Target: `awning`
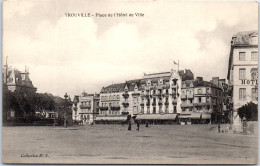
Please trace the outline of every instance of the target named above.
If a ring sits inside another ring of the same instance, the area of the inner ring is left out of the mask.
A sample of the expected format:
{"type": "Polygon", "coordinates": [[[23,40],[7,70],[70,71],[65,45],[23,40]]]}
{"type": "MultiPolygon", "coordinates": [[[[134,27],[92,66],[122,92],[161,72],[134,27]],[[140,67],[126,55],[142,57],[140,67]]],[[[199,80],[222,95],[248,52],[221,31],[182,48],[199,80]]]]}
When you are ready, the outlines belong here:
{"type": "Polygon", "coordinates": [[[191,114],[180,114],[179,117],[179,119],[191,118],[191,114]]]}
{"type": "Polygon", "coordinates": [[[202,119],[211,119],[211,114],[209,113],[202,113],[202,119]]]}
{"type": "Polygon", "coordinates": [[[136,119],[139,120],[175,120],[177,115],[178,114],[146,114],[144,115],[137,115],[136,119]]]}
{"type": "Polygon", "coordinates": [[[191,119],[201,119],[201,113],[192,113],[191,115],[191,119]]]}
{"type": "Polygon", "coordinates": [[[127,120],[127,116],[111,116],[101,117],[97,116],[95,120],[98,121],[103,121],[101,120],[106,121],[126,121],[127,120]]]}

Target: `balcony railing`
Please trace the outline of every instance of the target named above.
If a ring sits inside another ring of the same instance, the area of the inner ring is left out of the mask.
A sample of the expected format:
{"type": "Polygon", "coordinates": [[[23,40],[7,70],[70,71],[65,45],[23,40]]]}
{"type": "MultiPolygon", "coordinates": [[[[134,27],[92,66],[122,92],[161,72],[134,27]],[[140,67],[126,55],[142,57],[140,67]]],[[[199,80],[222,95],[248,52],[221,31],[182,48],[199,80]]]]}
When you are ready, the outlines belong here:
{"type": "Polygon", "coordinates": [[[105,107],[99,107],[100,110],[108,110],[108,107],[104,106],[105,107]]]}
{"type": "Polygon", "coordinates": [[[129,105],[129,103],[128,102],[124,102],[122,103],[123,107],[127,108],[129,105]]]}
{"type": "Polygon", "coordinates": [[[83,109],[90,109],[91,107],[91,105],[80,105],[80,108],[83,109]]]}
{"type": "Polygon", "coordinates": [[[165,105],[169,105],[169,101],[165,101],[165,105]]]}
{"type": "Polygon", "coordinates": [[[163,104],[162,100],[159,100],[158,105],[162,105],[163,104]]]}
{"type": "Polygon", "coordinates": [[[120,106],[111,106],[110,109],[113,110],[120,110],[120,106]]]}
{"type": "Polygon", "coordinates": [[[181,103],[181,107],[193,107],[193,103],[181,103]]]}
{"type": "Polygon", "coordinates": [[[193,94],[189,94],[188,93],[187,98],[191,99],[189,98],[194,98],[194,95],[193,94]]]}
{"type": "Polygon", "coordinates": [[[181,94],[181,98],[184,99],[188,98],[187,97],[187,95],[183,94],[181,94]]]}
{"type": "Polygon", "coordinates": [[[194,103],[194,106],[202,106],[211,105],[211,103],[209,102],[202,102],[200,103],[194,103]]]}
{"type": "Polygon", "coordinates": [[[129,94],[127,93],[123,93],[123,95],[121,95],[125,98],[128,98],[129,96],[129,94]]]}
{"type": "Polygon", "coordinates": [[[176,105],[177,104],[177,100],[175,98],[172,102],[173,105],[176,105]]]}

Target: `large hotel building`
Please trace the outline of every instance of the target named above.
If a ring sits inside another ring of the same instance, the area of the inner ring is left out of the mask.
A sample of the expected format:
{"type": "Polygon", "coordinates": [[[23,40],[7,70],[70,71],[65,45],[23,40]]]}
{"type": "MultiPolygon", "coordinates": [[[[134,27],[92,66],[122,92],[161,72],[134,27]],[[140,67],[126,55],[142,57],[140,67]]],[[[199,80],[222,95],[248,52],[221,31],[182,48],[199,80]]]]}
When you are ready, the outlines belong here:
{"type": "Polygon", "coordinates": [[[223,95],[223,89],[219,86],[221,81],[217,77],[210,82],[204,81],[202,77],[194,78],[192,71],[185,69],[187,70],[171,70],[171,72],[145,74],[142,79],[131,80],[124,83],[114,84],[102,88],[100,95],[99,114],[95,120],[98,123],[110,123],[122,121],[126,121],[130,117],[142,122],[159,123],[175,123],[175,122],[183,124],[198,123],[209,123],[212,121],[216,122],[220,121],[220,118],[223,113],[223,106],[224,102],[223,95]]]}
{"type": "Polygon", "coordinates": [[[258,103],[258,82],[257,84],[258,78],[258,31],[250,31],[248,32],[240,32],[232,37],[230,54],[229,61],[228,74],[227,78],[232,91],[231,95],[233,103],[233,124],[236,125],[240,124],[241,122],[237,113],[237,109],[242,106],[250,102],[258,103]]]}

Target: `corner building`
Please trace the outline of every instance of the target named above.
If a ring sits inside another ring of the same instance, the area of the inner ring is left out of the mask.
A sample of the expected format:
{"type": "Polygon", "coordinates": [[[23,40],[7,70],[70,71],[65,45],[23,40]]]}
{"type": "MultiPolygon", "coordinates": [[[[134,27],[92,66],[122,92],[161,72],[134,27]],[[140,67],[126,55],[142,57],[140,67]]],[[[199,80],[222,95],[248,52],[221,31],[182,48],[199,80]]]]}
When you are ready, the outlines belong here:
{"type": "Polygon", "coordinates": [[[228,73],[227,77],[231,91],[231,95],[233,104],[233,125],[237,125],[241,123],[241,119],[239,117],[237,113],[237,109],[249,102],[253,102],[258,104],[258,48],[258,31],[249,31],[247,32],[239,32],[232,37],[231,43],[231,47],[229,59],[228,73]]]}

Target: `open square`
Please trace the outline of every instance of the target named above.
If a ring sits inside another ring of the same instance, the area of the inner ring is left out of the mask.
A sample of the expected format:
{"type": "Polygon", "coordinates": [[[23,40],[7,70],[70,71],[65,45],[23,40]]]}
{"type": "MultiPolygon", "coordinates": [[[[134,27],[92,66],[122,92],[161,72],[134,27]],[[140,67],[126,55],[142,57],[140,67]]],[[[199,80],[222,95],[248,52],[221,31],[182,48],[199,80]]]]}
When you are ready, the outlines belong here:
{"type": "Polygon", "coordinates": [[[126,163],[133,164],[214,164],[222,163],[231,164],[256,163],[257,155],[257,135],[248,135],[221,133],[217,133],[217,125],[192,125],[188,126],[176,125],[151,125],[147,128],[143,125],[140,126],[140,132],[136,131],[136,126],[132,126],[132,131],[127,131],[127,125],[95,125],[93,126],[87,126],[69,127],[66,129],[62,127],[34,127],[3,127],[3,146],[2,150],[3,162],[8,163],[67,163],[80,164],[84,163],[95,164],[109,163],[114,164],[126,163]]]}

